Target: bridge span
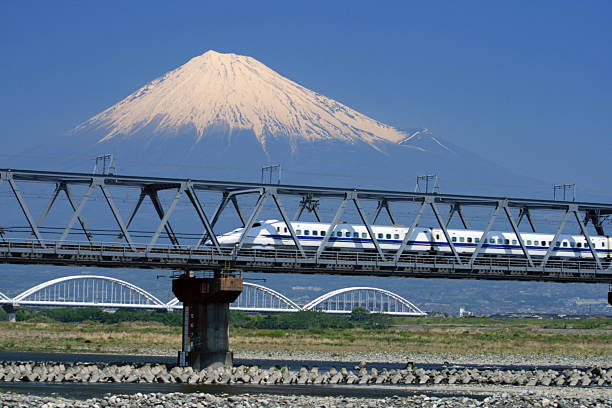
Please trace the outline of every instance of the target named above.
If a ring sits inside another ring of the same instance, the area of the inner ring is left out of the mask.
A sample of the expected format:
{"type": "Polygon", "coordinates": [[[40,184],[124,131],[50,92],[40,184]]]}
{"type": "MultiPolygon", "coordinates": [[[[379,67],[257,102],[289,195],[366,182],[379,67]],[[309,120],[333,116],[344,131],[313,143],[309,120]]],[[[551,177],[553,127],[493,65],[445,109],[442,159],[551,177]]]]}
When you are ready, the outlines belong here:
{"type": "Polygon", "coordinates": [[[0,188],[4,184],[8,193],[2,196],[4,212],[0,216],[0,263],[186,270],[323,274],[568,282],[612,283],[612,263],[609,258],[599,258],[592,242],[590,228],[600,235],[604,235],[603,220],[612,213],[612,204],[585,203],[542,200],[317,187],[160,178],[0,169],[0,188]],[[523,255],[486,256],[483,252],[483,239],[469,255],[458,251],[448,232],[448,224],[456,214],[466,229],[468,225],[465,209],[475,207],[490,212],[482,237],[489,232],[498,218],[507,220],[509,227],[517,236],[523,255]],[[296,249],[257,250],[244,247],[244,240],[269,201],[279,218],[288,225],[296,249]],[[376,248],[374,252],[339,252],[328,247],[329,234],[341,223],[347,206],[354,206],[359,222],[365,225],[376,248]],[[370,227],[384,210],[394,225],[398,220],[391,206],[412,205],[413,215],[407,223],[409,230],[398,250],[392,253],[382,250],[370,227]],[[322,220],[319,203],[326,199],[335,209],[325,238],[317,249],[309,250],[302,246],[290,224],[291,220],[299,220],[305,210],[322,220]],[[418,225],[425,209],[430,209],[437,227],[442,230],[450,249],[448,254],[415,253],[406,251],[409,237],[418,225]],[[520,222],[526,218],[532,231],[536,231],[533,213],[545,211],[559,216],[559,224],[553,228],[554,236],[544,256],[531,256],[519,234],[520,222]],[[553,256],[555,244],[568,221],[573,217],[593,257],[559,258],[553,256]],[[216,238],[219,219],[227,216],[229,206],[234,206],[236,224],[245,228],[240,241],[234,248],[221,247],[216,238]],[[199,226],[193,233],[178,233],[171,220],[180,207],[189,209],[193,218],[188,227],[199,226]],[[152,217],[145,218],[149,228],[137,230],[131,228],[132,223],[148,198],[159,222],[152,224],[152,217]],[[67,217],[51,216],[61,196],[66,196],[69,212],[67,217]],[[36,220],[29,202],[33,197],[46,202],[36,220]],[[20,215],[27,225],[8,227],[3,218],[20,215]],[[129,194],[133,195],[133,206],[124,210],[115,201],[129,194]],[[283,200],[298,207],[295,216],[289,219],[283,200]],[[214,211],[206,211],[200,198],[204,195],[214,203],[214,211]],[[375,209],[371,215],[365,214],[366,203],[375,209]],[[86,219],[88,205],[92,206],[90,218],[86,219]],[[442,218],[441,211],[448,208],[448,215],[442,218]],[[163,193],[168,204],[163,206],[163,193]],[[54,226],[48,226],[50,217],[54,226]],[[99,228],[90,227],[95,222],[99,228]]]}

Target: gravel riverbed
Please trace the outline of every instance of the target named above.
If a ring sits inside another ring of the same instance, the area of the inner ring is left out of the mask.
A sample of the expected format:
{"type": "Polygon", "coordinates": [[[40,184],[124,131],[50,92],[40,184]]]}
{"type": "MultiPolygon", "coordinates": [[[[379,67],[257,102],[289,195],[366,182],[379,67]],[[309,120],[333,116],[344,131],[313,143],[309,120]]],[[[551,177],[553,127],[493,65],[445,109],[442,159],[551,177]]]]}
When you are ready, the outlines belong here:
{"type": "Polygon", "coordinates": [[[185,394],[181,393],[170,393],[166,394],[156,393],[124,395],[106,395],[101,397],[78,400],[64,398],[6,393],[0,393],[0,399],[3,408],[24,407],[57,408],[82,407],[123,407],[127,408],[146,407],[158,408],[191,407],[195,408],[216,407],[250,408],[255,407],[324,407],[328,408],[337,407],[351,408],[364,407],[426,407],[430,408],[457,407],[612,407],[612,399],[610,395],[596,395],[581,393],[567,395],[563,393],[545,396],[536,393],[522,392],[494,392],[487,396],[439,397],[431,397],[423,394],[405,397],[394,396],[385,398],[356,398],[340,396],[332,396],[322,397],[298,395],[245,394],[235,395],[200,393],[185,394]]]}

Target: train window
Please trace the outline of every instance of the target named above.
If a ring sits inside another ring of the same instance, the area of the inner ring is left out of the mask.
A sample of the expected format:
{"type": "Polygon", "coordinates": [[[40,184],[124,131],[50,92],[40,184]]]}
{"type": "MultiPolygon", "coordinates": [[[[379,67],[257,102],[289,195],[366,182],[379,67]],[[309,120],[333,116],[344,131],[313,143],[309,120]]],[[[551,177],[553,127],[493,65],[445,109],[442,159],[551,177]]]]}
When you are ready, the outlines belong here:
{"type": "Polygon", "coordinates": [[[506,245],[510,243],[510,240],[508,239],[504,239],[504,242],[506,245]]]}
{"type": "Polygon", "coordinates": [[[382,239],[383,238],[383,234],[381,233],[380,232],[377,236],[377,238],[382,239]]]}
{"type": "Polygon", "coordinates": [[[470,237],[468,237],[467,240],[468,243],[472,243],[473,239],[470,237]]]}
{"type": "Polygon", "coordinates": [[[453,237],[451,238],[452,242],[456,242],[457,241],[456,237],[453,237]]]}
{"type": "Polygon", "coordinates": [[[255,227],[260,227],[261,225],[261,223],[255,223],[251,226],[254,228],[255,227]]]}
{"type": "Polygon", "coordinates": [[[361,234],[362,238],[367,238],[368,236],[368,234],[367,233],[363,233],[361,234]]]}
{"type": "Polygon", "coordinates": [[[301,230],[299,229],[297,230],[296,231],[296,235],[301,235],[301,230]]]}
{"type": "Polygon", "coordinates": [[[310,235],[310,231],[308,230],[304,230],[304,235],[310,235]]]}
{"type": "Polygon", "coordinates": [[[391,234],[386,234],[386,239],[391,239],[391,234]]]}
{"type": "MultiPolygon", "coordinates": [[[[480,242],[480,238],[476,238],[474,239],[475,243],[479,243],[480,242]]],[[[486,239],[485,240],[486,242],[486,239]]]]}
{"type": "Polygon", "coordinates": [[[487,243],[488,242],[487,238],[484,238],[483,243],[487,243]]]}
{"type": "Polygon", "coordinates": [[[288,232],[288,231],[286,227],[284,229],[285,234],[286,233],[288,232]]]}
{"type": "Polygon", "coordinates": [[[567,247],[568,245],[569,244],[565,241],[563,241],[562,244],[563,247],[567,247]]]}
{"type": "Polygon", "coordinates": [[[570,242],[570,247],[574,248],[575,247],[575,243],[574,242],[570,242]]]}
{"type": "Polygon", "coordinates": [[[399,234],[394,234],[394,239],[397,239],[395,240],[399,239],[399,234]]]}
{"type": "Polygon", "coordinates": [[[342,237],[342,232],[341,231],[337,231],[336,235],[339,237],[342,237]]]}
{"type": "Polygon", "coordinates": [[[547,246],[547,245],[546,241],[541,241],[541,246],[547,246]]]}
{"type": "Polygon", "coordinates": [[[318,235],[318,233],[315,229],[314,231],[313,229],[312,234],[314,236],[318,235]]]}
{"type": "Polygon", "coordinates": [[[603,242],[601,242],[601,247],[605,247],[605,243],[603,242]]]}
{"type": "Polygon", "coordinates": [[[527,245],[532,245],[532,241],[531,240],[527,240],[527,245]]]}
{"type": "Polygon", "coordinates": [[[280,232],[280,227],[277,227],[277,232],[280,232]]]}
{"type": "Polygon", "coordinates": [[[582,243],[580,242],[578,242],[577,245],[578,248],[581,248],[582,247],[582,243]]]}
{"type": "Polygon", "coordinates": [[[325,236],[326,232],[325,231],[321,231],[320,234],[321,236],[325,236]]]}
{"type": "Polygon", "coordinates": [[[559,241],[556,241],[556,247],[559,247],[561,244],[559,241]]]}
{"type": "Polygon", "coordinates": [[[512,244],[515,245],[517,244],[517,240],[512,240],[512,244]]]}
{"type": "Polygon", "coordinates": [[[436,239],[439,240],[440,239],[440,235],[438,234],[436,234],[436,239]]]}
{"type": "Polygon", "coordinates": [[[464,242],[465,241],[464,237],[460,237],[459,240],[460,242],[464,242]]]}

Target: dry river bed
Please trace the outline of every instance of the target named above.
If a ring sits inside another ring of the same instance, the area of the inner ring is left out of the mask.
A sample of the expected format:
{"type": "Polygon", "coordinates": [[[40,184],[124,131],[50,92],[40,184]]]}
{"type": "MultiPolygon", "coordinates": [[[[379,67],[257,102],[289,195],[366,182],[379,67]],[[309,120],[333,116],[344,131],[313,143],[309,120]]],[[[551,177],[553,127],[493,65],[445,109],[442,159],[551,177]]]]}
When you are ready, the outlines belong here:
{"type": "MultiPolygon", "coordinates": [[[[322,372],[316,367],[293,370],[283,367],[260,368],[256,366],[214,367],[203,370],[195,370],[160,364],[55,363],[51,362],[34,363],[6,362],[0,364],[0,407],[154,407],[158,408],[189,407],[341,407],[518,407],[612,407],[612,367],[607,359],[575,358],[540,359],[539,369],[492,368],[443,367],[432,369],[420,368],[418,362],[408,364],[402,369],[378,369],[368,366],[368,361],[392,360],[392,356],[380,354],[352,355],[364,361],[352,368],[338,360],[338,366],[322,372]],[[60,387],[73,384],[85,384],[104,387],[94,396],[61,395],[65,389],[60,387]],[[45,392],[20,391],[16,385],[49,384],[45,392]],[[552,369],[553,364],[579,363],[574,368],[552,369]],[[181,384],[192,387],[181,392],[172,392],[170,387],[181,384]],[[113,385],[132,386],[129,391],[113,390],[113,385]],[[56,395],[45,395],[55,389],[56,395]]],[[[526,363],[511,356],[488,356],[496,363],[526,363]]],[[[308,357],[312,361],[325,355],[275,355],[284,359],[308,357]]],[[[253,353],[242,357],[261,358],[261,353],[253,353]]],[[[465,360],[474,362],[479,356],[465,356],[465,360]]],[[[443,360],[452,356],[437,356],[443,360]]],[[[531,362],[538,362],[533,356],[531,362]]]]}

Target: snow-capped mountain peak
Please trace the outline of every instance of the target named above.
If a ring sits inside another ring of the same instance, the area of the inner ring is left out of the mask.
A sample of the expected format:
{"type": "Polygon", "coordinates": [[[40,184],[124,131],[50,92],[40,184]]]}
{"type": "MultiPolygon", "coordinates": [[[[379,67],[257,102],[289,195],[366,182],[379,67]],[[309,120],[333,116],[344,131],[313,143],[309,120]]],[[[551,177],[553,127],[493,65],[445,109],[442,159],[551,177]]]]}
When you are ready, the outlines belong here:
{"type": "Polygon", "coordinates": [[[160,134],[168,135],[191,132],[197,142],[212,132],[222,129],[230,134],[234,130],[251,130],[265,149],[266,138],[288,139],[293,147],[299,141],[336,140],[352,143],[362,141],[374,146],[381,142],[398,143],[408,137],[406,133],[372,119],[338,102],[310,90],[280,75],[252,57],[219,53],[211,50],[192,59],[180,67],[149,83],[124,99],[78,126],[75,131],[87,129],[102,129],[104,133],[99,142],[107,141],[121,135],[127,138],[145,129],[152,130],[150,137],[160,134]]]}

